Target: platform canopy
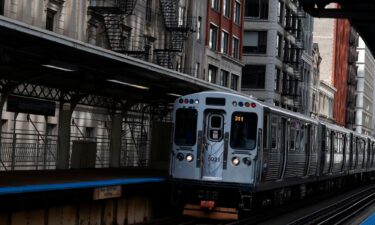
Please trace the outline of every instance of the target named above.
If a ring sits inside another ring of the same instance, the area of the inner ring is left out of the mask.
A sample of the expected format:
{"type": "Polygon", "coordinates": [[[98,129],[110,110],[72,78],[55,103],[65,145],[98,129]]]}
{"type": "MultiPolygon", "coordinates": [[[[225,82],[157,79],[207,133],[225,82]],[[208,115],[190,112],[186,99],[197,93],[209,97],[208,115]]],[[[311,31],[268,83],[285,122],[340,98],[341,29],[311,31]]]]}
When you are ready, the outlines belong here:
{"type": "Polygon", "coordinates": [[[313,16],[323,18],[344,18],[348,19],[360,35],[365,42],[370,51],[375,55],[375,31],[374,27],[375,21],[375,0],[300,0],[305,10],[313,16]],[[328,8],[327,6],[332,3],[337,3],[338,8],[328,8]]]}
{"type": "Polygon", "coordinates": [[[156,102],[176,99],[176,95],[182,95],[205,90],[220,90],[230,92],[234,90],[217,85],[144,61],[85,43],[42,29],[37,28],[5,17],[0,16],[0,79],[10,80],[18,82],[24,82],[54,88],[61,90],[82,92],[94,95],[112,98],[129,99],[135,102],[156,102]]]}

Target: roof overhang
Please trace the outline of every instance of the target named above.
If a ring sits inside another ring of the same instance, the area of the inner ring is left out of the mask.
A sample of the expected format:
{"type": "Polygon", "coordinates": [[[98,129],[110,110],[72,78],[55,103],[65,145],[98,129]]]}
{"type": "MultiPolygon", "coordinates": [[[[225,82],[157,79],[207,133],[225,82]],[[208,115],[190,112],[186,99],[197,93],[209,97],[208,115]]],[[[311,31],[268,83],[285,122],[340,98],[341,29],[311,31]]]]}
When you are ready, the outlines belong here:
{"type": "Polygon", "coordinates": [[[375,53],[375,31],[374,27],[375,17],[375,0],[355,0],[357,1],[349,0],[300,0],[305,10],[310,14],[315,17],[326,18],[344,18],[349,19],[350,23],[355,27],[357,31],[365,42],[368,47],[373,54],[375,53]],[[327,8],[327,4],[328,5],[332,3],[337,3],[340,7],[335,9],[331,8],[327,8]]]}
{"type": "Polygon", "coordinates": [[[67,91],[73,91],[112,98],[131,100],[135,102],[159,102],[172,101],[177,97],[173,94],[183,95],[206,90],[216,90],[230,92],[236,92],[231,89],[219,86],[154,64],[98,47],[42,29],[0,16],[0,78],[18,82],[35,84],[67,91]]]}

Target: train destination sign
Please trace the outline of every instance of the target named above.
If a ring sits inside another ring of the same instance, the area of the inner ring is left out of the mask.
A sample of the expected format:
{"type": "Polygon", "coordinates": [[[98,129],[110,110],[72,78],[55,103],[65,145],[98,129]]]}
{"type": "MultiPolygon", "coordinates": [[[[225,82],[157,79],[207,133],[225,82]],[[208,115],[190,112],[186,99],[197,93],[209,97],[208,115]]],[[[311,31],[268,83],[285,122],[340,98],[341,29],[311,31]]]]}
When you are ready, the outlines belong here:
{"type": "Polygon", "coordinates": [[[12,95],[9,95],[7,99],[7,111],[12,112],[14,112],[32,114],[50,116],[55,116],[56,103],[52,101],[43,100],[25,97],[16,96],[12,95]]]}

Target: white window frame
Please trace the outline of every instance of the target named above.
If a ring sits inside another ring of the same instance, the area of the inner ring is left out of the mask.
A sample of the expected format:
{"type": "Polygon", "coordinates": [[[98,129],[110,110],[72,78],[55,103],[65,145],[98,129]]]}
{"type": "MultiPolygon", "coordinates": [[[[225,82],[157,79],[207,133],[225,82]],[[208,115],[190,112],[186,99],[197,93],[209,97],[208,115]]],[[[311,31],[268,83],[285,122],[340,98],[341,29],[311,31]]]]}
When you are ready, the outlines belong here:
{"type": "Polygon", "coordinates": [[[236,0],[234,4],[234,6],[233,19],[234,23],[239,24],[241,24],[241,4],[240,2],[236,0]],[[237,18],[237,9],[239,10],[238,13],[239,14],[237,18]],[[237,20],[238,17],[238,22],[237,20]],[[240,7],[237,7],[238,6],[240,7]]]}
{"type": "Polygon", "coordinates": [[[229,32],[225,31],[227,30],[222,30],[221,43],[221,53],[228,55],[229,55],[230,39],[229,32]],[[225,46],[225,34],[227,38],[227,44],[226,49],[224,48],[225,46]]]}

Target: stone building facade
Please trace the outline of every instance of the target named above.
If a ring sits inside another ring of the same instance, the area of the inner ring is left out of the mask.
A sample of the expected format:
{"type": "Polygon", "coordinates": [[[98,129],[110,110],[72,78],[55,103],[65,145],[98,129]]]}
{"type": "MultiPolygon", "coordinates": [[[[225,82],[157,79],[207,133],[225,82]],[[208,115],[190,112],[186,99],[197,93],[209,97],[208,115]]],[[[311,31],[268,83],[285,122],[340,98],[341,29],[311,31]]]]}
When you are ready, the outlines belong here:
{"type": "Polygon", "coordinates": [[[243,47],[243,61],[245,65],[242,75],[242,91],[261,100],[290,110],[308,114],[310,78],[312,69],[312,40],[313,18],[306,14],[302,9],[298,2],[293,0],[246,0],[245,6],[244,42],[243,47]]]}

